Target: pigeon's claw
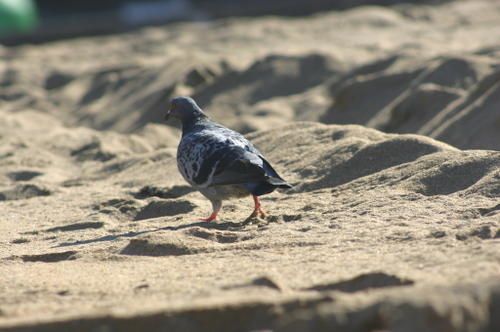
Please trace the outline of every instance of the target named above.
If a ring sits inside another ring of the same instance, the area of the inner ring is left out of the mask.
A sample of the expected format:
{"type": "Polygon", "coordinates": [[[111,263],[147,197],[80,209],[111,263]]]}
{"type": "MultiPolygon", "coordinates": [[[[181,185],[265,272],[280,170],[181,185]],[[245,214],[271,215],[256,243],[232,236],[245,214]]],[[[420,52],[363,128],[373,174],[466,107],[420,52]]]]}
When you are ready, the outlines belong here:
{"type": "Polygon", "coordinates": [[[209,222],[216,220],[217,220],[217,212],[212,212],[212,214],[207,218],[201,218],[200,221],[209,222]]]}

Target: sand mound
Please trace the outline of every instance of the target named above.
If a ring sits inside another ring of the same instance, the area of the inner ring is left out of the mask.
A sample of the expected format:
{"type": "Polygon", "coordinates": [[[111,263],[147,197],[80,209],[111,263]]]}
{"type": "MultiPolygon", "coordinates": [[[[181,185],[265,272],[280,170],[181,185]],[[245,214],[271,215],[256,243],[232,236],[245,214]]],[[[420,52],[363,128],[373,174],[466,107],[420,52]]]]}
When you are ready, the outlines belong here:
{"type": "Polygon", "coordinates": [[[50,190],[41,187],[34,184],[24,184],[22,185],[18,185],[12,188],[0,191],[0,200],[17,200],[30,198],[40,196],[47,196],[51,194],[50,190]]]}
{"type": "Polygon", "coordinates": [[[1,203],[5,213],[1,266],[11,287],[3,293],[10,300],[1,305],[3,327],[66,329],[70,325],[82,330],[96,326],[118,327],[133,322],[142,328],[162,317],[154,326],[176,328],[187,318],[192,329],[210,326],[225,331],[221,324],[232,324],[236,312],[248,318],[237,323],[245,328],[303,329],[304,324],[324,324],[354,331],[362,326],[392,329],[410,320],[425,329],[444,324],[453,328],[476,325],[489,329],[497,322],[486,318],[496,310],[497,241],[500,235],[500,153],[491,151],[462,151],[424,136],[387,134],[356,125],[346,126],[301,122],[249,135],[283,175],[295,185],[294,189],[262,198],[269,215],[264,219],[245,220],[251,210],[250,199],[230,201],[224,205],[221,222],[209,224],[195,220],[209,211],[209,203],[198,194],[186,187],[175,169],[175,150],[168,147],[154,149],[156,136],[100,132],[83,128],[67,128],[58,121],[51,122],[56,136],[69,138],[65,140],[36,139],[40,132],[32,130],[30,113],[5,114],[7,119],[14,117],[19,124],[2,146],[8,147],[17,139],[21,139],[40,156],[55,155],[49,164],[39,165],[35,173],[12,173],[23,156],[14,152],[1,168],[5,187],[36,184],[53,188],[48,196],[22,197],[1,203]],[[432,313],[437,320],[427,324],[420,316],[432,313]],[[429,292],[447,293],[438,300],[428,296],[429,292]],[[76,325],[71,317],[87,317],[76,325]],[[97,303],[113,309],[92,309],[97,303]],[[100,158],[105,152],[112,153],[112,158],[100,158]],[[53,271],[63,264],[65,273],[53,271]],[[114,314],[112,310],[123,310],[124,316],[114,314]],[[213,321],[214,312],[218,312],[219,321],[213,321]],[[197,323],[206,314],[209,320],[197,323]],[[26,296],[25,289],[34,290],[26,296]],[[101,273],[104,265],[109,272],[101,273]]]}
{"type": "Polygon", "coordinates": [[[359,123],[388,132],[403,133],[415,132],[433,137],[462,148],[484,148],[497,149],[497,142],[499,141],[497,124],[498,114],[493,110],[498,108],[497,94],[499,77],[498,64],[492,58],[474,55],[467,58],[442,57],[423,63],[413,64],[417,67],[408,72],[408,65],[402,67],[400,63],[410,61],[392,57],[386,61],[393,65],[367,73],[363,70],[356,74],[333,84],[331,90],[333,104],[322,117],[321,121],[328,123],[359,123]],[[465,130],[465,126],[472,126],[473,130],[465,130]],[[358,98],[370,95],[370,98],[358,98]],[[373,94],[369,91],[378,91],[373,94]]]}

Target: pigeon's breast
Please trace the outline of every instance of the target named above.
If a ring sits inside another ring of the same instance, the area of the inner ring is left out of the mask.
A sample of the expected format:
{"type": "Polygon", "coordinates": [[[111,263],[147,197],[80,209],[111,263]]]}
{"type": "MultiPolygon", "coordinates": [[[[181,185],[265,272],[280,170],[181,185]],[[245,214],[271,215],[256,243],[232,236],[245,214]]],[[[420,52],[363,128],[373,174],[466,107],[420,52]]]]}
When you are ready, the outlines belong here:
{"type": "Polygon", "coordinates": [[[224,144],[228,143],[221,141],[223,137],[219,137],[210,132],[201,131],[183,137],[179,146],[177,154],[177,164],[180,172],[189,184],[195,187],[204,187],[208,186],[220,159],[224,157],[224,144]]]}
{"type": "Polygon", "coordinates": [[[203,161],[203,156],[208,153],[209,147],[203,144],[200,144],[197,140],[186,137],[181,142],[178,148],[177,155],[177,164],[179,171],[186,181],[195,187],[197,185],[194,180],[199,172],[201,165],[203,161]]]}

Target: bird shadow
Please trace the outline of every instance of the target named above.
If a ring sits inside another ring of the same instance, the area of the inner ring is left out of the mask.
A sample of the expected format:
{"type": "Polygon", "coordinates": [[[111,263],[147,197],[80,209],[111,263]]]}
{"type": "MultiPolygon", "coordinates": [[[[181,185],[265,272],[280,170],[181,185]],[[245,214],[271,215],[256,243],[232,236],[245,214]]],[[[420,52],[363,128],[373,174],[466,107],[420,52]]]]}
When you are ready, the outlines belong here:
{"type": "Polygon", "coordinates": [[[192,223],[175,226],[167,226],[141,231],[131,231],[119,234],[107,235],[96,238],[69,242],[63,242],[53,247],[55,248],[89,244],[93,243],[114,241],[121,238],[132,238],[140,235],[169,230],[174,231],[195,227],[202,227],[207,229],[224,230],[233,230],[231,231],[243,230],[248,225],[252,223],[252,219],[249,218],[242,222],[224,222],[218,223],[202,221],[197,221],[192,223]]]}

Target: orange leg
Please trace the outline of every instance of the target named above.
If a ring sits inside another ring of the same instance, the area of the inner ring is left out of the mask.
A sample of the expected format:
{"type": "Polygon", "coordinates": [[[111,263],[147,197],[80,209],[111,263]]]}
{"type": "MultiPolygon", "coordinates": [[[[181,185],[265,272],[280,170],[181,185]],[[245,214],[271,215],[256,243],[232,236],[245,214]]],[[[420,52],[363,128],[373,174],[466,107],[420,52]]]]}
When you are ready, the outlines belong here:
{"type": "Polygon", "coordinates": [[[222,203],[221,201],[211,201],[213,209],[212,213],[211,214],[208,218],[203,218],[199,220],[208,222],[213,221],[217,219],[217,215],[221,209],[222,203]]]}
{"type": "Polygon", "coordinates": [[[249,218],[252,218],[257,216],[262,217],[262,218],[266,216],[266,213],[262,210],[261,205],[261,203],[258,197],[258,196],[253,195],[254,204],[255,204],[254,210],[250,216],[249,218]]]}

